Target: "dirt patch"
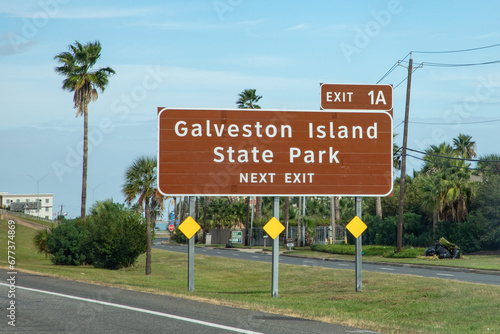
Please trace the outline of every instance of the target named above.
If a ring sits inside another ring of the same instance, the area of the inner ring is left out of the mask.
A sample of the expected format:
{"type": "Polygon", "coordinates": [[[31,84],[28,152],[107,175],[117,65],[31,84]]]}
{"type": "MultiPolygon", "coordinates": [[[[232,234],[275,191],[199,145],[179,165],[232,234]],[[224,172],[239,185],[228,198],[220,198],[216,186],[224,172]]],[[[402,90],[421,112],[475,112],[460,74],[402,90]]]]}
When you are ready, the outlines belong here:
{"type": "Polygon", "coordinates": [[[44,225],[34,223],[23,219],[19,217],[7,214],[3,214],[2,217],[3,219],[8,220],[12,220],[16,222],[16,224],[22,225],[30,228],[38,230],[43,230],[48,229],[50,228],[44,225]]]}

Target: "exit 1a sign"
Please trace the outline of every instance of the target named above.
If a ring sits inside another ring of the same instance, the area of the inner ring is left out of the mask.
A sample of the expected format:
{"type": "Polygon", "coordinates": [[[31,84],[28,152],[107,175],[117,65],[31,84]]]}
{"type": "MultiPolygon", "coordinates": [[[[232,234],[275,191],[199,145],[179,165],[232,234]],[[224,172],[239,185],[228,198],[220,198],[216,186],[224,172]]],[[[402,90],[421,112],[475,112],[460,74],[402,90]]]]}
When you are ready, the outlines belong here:
{"type": "Polygon", "coordinates": [[[338,109],[343,110],[347,109],[352,110],[381,110],[388,111],[392,109],[392,85],[380,85],[358,84],[321,84],[321,109],[338,109]]]}

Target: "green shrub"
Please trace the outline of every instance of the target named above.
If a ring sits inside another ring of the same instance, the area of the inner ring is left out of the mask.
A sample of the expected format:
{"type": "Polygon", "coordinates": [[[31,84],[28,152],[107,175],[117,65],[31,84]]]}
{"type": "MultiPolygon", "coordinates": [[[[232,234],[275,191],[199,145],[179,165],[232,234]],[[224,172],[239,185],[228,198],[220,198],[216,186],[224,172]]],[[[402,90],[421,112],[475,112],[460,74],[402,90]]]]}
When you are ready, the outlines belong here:
{"type": "Polygon", "coordinates": [[[51,260],[54,264],[61,265],[80,265],[86,262],[87,258],[85,247],[88,243],[90,238],[90,232],[83,227],[78,225],[76,221],[71,220],[60,224],[57,227],[53,228],[47,243],[48,252],[52,255],[51,260]]]}
{"type": "MultiPolygon", "coordinates": [[[[332,244],[328,245],[311,245],[311,249],[314,251],[325,252],[334,254],[351,255],[355,255],[355,245],[343,244],[332,244]]],[[[364,255],[375,256],[380,256],[386,253],[390,247],[374,245],[363,245],[362,248],[362,252],[364,255]]]]}
{"type": "Polygon", "coordinates": [[[425,254],[425,248],[404,247],[401,251],[402,252],[396,252],[395,249],[390,251],[387,251],[383,256],[387,258],[416,258],[425,254]]]}
{"type": "Polygon", "coordinates": [[[177,226],[173,232],[172,230],[171,236],[171,240],[177,243],[182,244],[186,244],[188,241],[187,237],[180,231],[178,227],[177,226]]]}
{"type": "Polygon", "coordinates": [[[146,226],[141,217],[129,209],[125,208],[123,204],[113,203],[111,199],[106,201],[98,202],[91,208],[91,215],[87,216],[84,224],[89,231],[91,236],[91,240],[89,250],[93,265],[98,268],[117,269],[124,267],[128,267],[134,264],[139,255],[145,252],[147,247],[146,234],[146,226]]]}

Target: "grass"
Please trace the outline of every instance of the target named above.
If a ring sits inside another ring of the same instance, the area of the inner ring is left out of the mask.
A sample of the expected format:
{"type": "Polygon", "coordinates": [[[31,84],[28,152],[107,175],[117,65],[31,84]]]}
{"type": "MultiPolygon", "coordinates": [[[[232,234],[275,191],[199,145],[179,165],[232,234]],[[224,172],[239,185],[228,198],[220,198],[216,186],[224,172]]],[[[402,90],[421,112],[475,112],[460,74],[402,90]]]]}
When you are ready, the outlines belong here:
{"type": "MultiPolygon", "coordinates": [[[[120,270],[97,269],[90,266],[55,266],[42,254],[37,254],[31,241],[36,231],[22,226],[16,226],[16,268],[75,280],[160,294],[164,294],[221,304],[341,324],[388,333],[491,333],[500,332],[500,287],[419,277],[363,272],[363,292],[355,292],[355,279],[353,271],[301,266],[280,265],[279,279],[279,298],[271,298],[271,264],[250,261],[241,261],[195,254],[195,292],[187,292],[187,255],[153,249],[152,276],[144,276],[144,254],[140,257],[136,266],[120,270]]],[[[0,244],[7,245],[7,226],[5,221],[0,221],[0,244]]],[[[0,258],[0,266],[7,267],[5,250],[0,258]]]]}
{"type": "MultiPolygon", "coordinates": [[[[496,255],[464,255],[459,259],[439,259],[436,257],[428,257],[416,254],[420,253],[420,249],[416,249],[416,253],[412,253],[409,249],[405,249],[407,253],[411,253],[412,257],[406,258],[388,257],[388,255],[368,255],[371,253],[365,251],[365,248],[372,247],[377,247],[383,250],[385,246],[363,246],[363,261],[397,263],[421,265],[442,266],[461,268],[485,270],[500,271],[500,256],[496,255]]],[[[345,250],[338,253],[334,253],[315,251],[311,251],[310,247],[298,248],[295,250],[285,252],[285,254],[309,257],[346,260],[354,260],[354,245],[345,245],[345,250]]],[[[391,252],[393,251],[391,247],[385,247],[391,252]]],[[[372,250],[371,254],[378,252],[372,250]]],[[[379,251],[383,254],[385,252],[379,251]]]]}

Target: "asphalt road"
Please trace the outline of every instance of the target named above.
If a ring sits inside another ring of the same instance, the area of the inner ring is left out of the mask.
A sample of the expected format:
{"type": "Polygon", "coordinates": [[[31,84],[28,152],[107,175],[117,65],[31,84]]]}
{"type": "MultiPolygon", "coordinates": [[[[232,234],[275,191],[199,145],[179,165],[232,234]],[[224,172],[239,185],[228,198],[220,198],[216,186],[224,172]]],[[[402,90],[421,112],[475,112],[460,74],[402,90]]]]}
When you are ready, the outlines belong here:
{"type": "Polygon", "coordinates": [[[0,283],[0,303],[2,316],[0,318],[0,333],[143,333],[215,334],[234,333],[267,333],[271,334],[300,333],[375,333],[370,331],[297,318],[203,303],[185,299],[181,299],[160,295],[132,291],[18,272],[13,275],[8,274],[6,270],[0,269],[2,279],[0,283]],[[15,327],[8,324],[11,301],[15,301],[15,327]],[[13,287],[9,286],[6,279],[15,275],[15,283],[13,287]],[[13,290],[16,297],[8,297],[13,290]]]}
{"type": "MultiPolygon", "coordinates": [[[[452,280],[474,283],[485,284],[500,285],[500,272],[493,272],[478,270],[473,270],[454,268],[411,265],[392,264],[362,263],[362,270],[367,271],[394,274],[401,274],[452,280]]],[[[200,247],[195,247],[195,255],[200,254],[245,260],[271,262],[271,254],[266,254],[242,251],[237,249],[227,249],[200,247]]],[[[280,255],[279,260],[280,264],[284,264],[310,266],[320,266],[335,269],[355,269],[353,261],[327,260],[280,255]]],[[[187,253],[188,246],[180,245],[161,245],[159,240],[155,240],[155,248],[171,251],[187,253]]]]}

